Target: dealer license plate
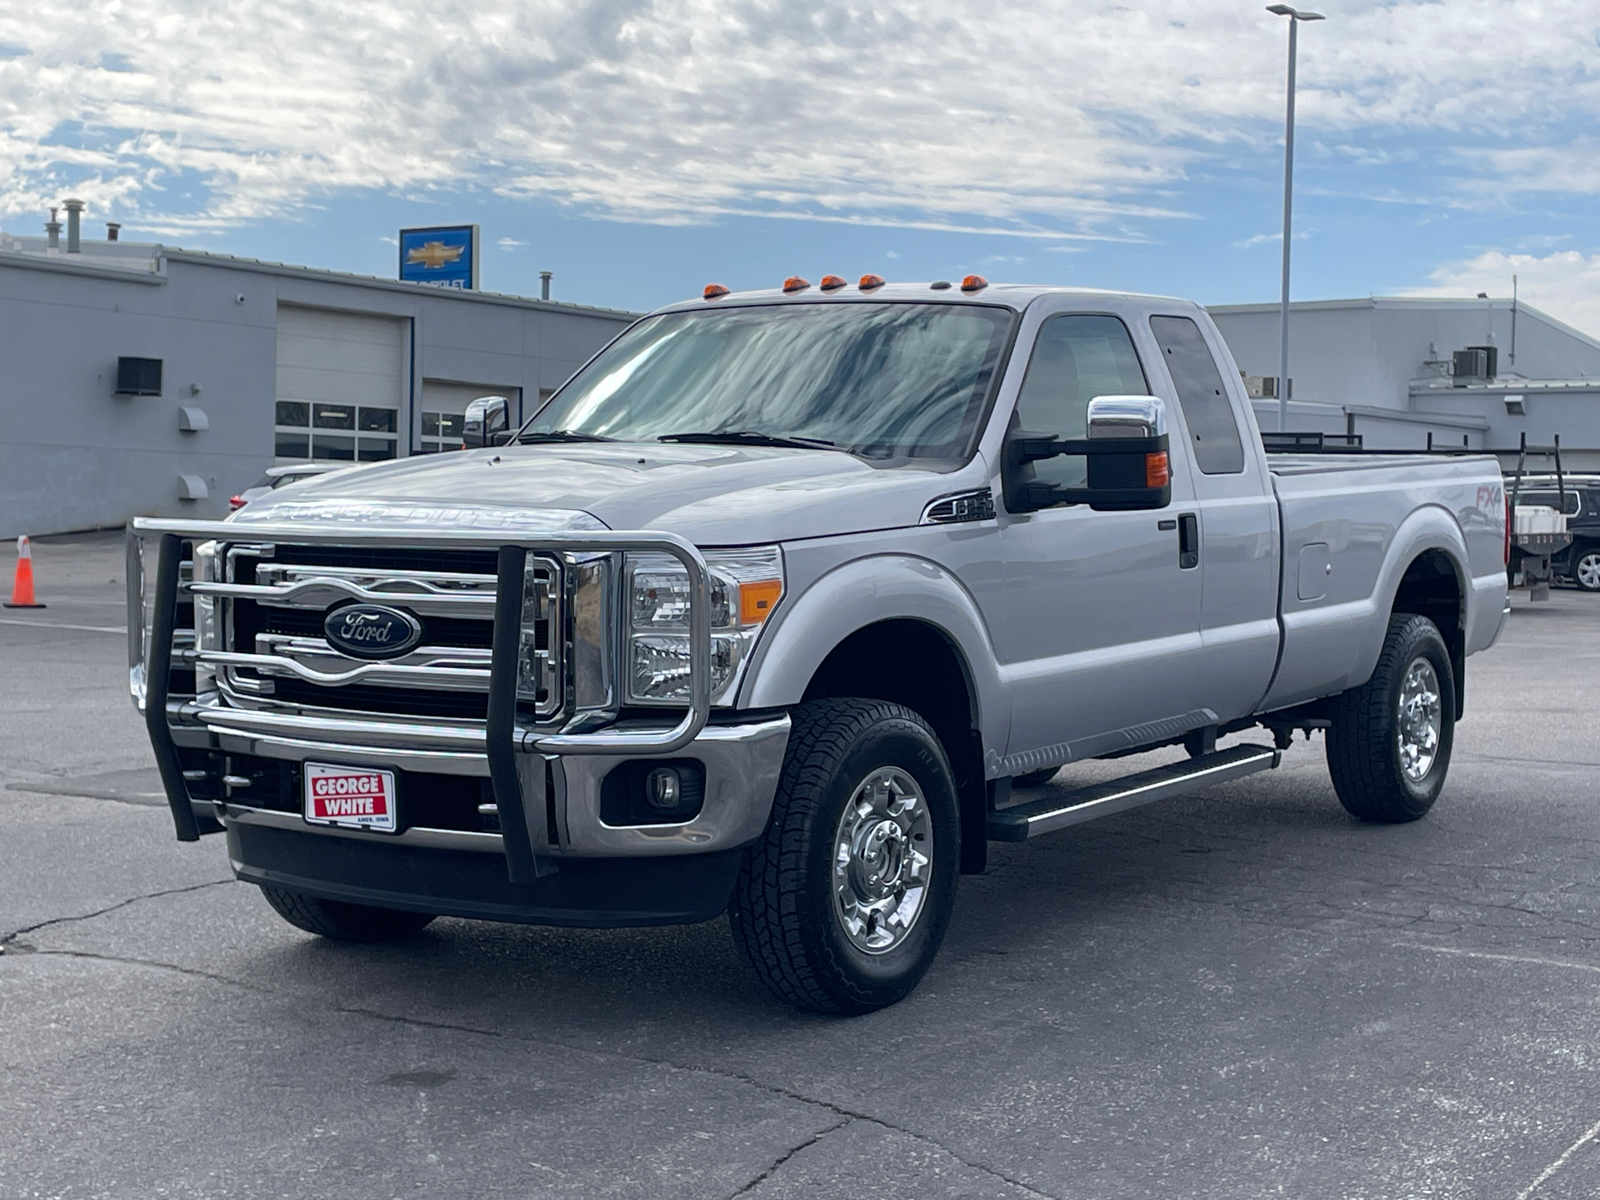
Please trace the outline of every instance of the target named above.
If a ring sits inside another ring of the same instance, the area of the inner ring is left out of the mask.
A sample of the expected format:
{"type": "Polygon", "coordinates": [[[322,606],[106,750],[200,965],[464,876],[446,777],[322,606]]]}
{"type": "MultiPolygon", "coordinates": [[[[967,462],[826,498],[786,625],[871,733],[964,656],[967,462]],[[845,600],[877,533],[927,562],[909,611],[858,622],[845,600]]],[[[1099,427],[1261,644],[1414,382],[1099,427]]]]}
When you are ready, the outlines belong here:
{"type": "Polygon", "coordinates": [[[393,771],[312,763],[304,763],[304,819],[310,823],[393,832],[398,830],[396,807],[396,777],[393,771]]]}

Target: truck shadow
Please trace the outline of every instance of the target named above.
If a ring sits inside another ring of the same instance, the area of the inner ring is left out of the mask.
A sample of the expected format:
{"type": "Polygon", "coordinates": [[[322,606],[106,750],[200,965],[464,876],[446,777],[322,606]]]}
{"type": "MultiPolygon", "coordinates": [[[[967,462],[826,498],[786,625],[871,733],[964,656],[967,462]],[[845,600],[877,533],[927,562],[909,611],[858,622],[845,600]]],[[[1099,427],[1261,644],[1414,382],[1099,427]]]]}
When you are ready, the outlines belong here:
{"type": "MultiPolygon", "coordinates": [[[[1004,974],[1034,980],[1058,978],[1060,1003],[1071,1006],[1072,983],[1060,963],[1077,945],[1112,933],[1138,941],[1205,915],[1281,923],[1300,906],[1307,921],[1317,916],[1333,850],[1367,840],[1338,806],[1320,772],[1284,772],[1268,783],[1249,780],[1215,792],[1113,817],[1020,846],[994,846],[989,874],[962,879],[952,927],[927,979],[906,1005],[964,1003],[963,995],[992,983],[1002,958],[1004,974]]],[[[715,1044],[740,1030],[799,1031],[837,1019],[796,1012],[769,994],[738,957],[724,920],[665,928],[589,930],[506,925],[443,919],[407,941],[381,946],[343,946],[307,938],[261,954],[251,968],[263,978],[292,978],[338,1004],[422,1020],[542,1039],[597,1038],[618,1052],[658,1045],[715,1044]]]]}

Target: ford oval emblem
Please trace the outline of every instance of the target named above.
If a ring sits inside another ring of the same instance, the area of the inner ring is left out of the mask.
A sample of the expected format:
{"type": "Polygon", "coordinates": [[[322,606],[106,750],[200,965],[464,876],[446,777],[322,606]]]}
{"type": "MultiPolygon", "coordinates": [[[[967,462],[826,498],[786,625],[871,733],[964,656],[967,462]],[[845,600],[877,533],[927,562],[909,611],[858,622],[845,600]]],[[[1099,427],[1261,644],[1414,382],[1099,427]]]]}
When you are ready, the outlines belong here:
{"type": "Polygon", "coordinates": [[[381,660],[404,656],[420,642],[422,634],[421,623],[410,612],[375,604],[358,603],[335,608],[326,615],[323,625],[325,637],[330,646],[348,656],[362,659],[381,660]]]}

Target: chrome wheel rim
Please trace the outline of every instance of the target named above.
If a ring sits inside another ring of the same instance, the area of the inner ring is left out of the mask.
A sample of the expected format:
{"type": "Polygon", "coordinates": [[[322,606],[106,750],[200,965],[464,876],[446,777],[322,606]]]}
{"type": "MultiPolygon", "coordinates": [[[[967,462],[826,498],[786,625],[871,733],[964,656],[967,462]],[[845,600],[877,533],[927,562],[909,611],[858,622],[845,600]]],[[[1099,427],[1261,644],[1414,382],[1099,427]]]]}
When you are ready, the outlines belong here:
{"type": "Polygon", "coordinates": [[[1600,552],[1590,552],[1583,555],[1579,560],[1576,572],[1577,578],[1581,585],[1591,590],[1600,590],[1600,552]]]}
{"type": "Polygon", "coordinates": [[[1442,725],[1442,711],[1438,676],[1431,662],[1419,657],[1411,662],[1406,671],[1399,696],[1397,741],[1402,769],[1409,781],[1420,782],[1431,770],[1438,754],[1442,725]]]}
{"type": "Polygon", "coordinates": [[[929,806],[919,786],[908,773],[896,767],[878,767],[858,784],[845,807],[836,831],[833,859],[834,914],[851,943],[868,954],[884,954],[905,942],[923,911],[931,876],[933,840],[929,806]]]}

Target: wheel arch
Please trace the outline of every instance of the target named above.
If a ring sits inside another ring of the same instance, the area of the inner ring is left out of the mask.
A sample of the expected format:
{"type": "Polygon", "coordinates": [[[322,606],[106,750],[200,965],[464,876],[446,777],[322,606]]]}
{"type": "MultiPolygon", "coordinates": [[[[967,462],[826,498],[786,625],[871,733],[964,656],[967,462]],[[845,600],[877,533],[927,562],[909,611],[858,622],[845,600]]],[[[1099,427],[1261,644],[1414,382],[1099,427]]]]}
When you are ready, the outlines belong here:
{"type": "Polygon", "coordinates": [[[962,809],[963,871],[982,870],[988,797],[984,766],[986,750],[1003,746],[1010,726],[991,641],[974,600],[958,580],[936,563],[908,556],[879,556],[846,564],[821,577],[798,597],[761,651],[741,692],[740,707],[775,708],[832,696],[855,696],[903,703],[926,718],[944,745],[955,776],[962,809]]]}
{"type": "Polygon", "coordinates": [[[1448,649],[1454,681],[1455,717],[1458,721],[1464,714],[1464,672],[1469,590],[1465,572],[1460,563],[1442,547],[1433,546],[1417,552],[1404,569],[1396,586],[1389,610],[1389,616],[1405,613],[1428,617],[1438,629],[1448,649]]]}

